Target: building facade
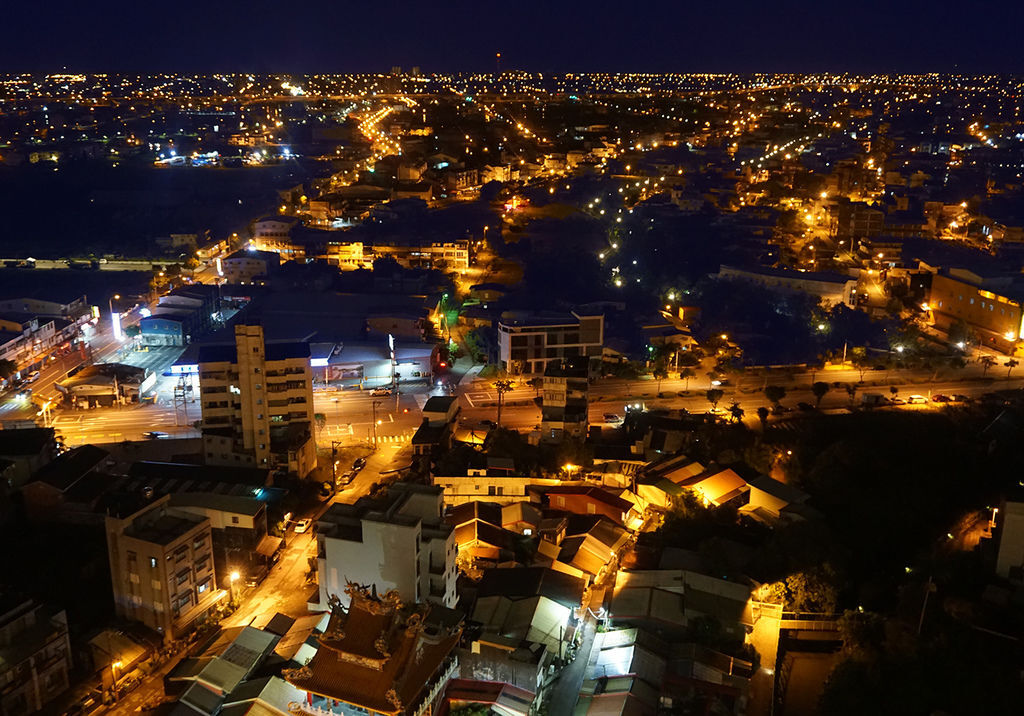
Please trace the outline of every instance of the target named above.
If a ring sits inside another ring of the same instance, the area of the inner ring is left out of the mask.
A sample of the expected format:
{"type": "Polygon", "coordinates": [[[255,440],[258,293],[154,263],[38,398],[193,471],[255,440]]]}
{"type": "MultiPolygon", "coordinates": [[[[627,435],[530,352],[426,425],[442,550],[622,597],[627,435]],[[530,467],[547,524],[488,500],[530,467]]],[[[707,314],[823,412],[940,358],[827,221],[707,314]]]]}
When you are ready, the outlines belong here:
{"type": "Polygon", "coordinates": [[[225,461],[229,464],[248,464],[260,467],[283,468],[304,478],[316,465],[316,448],[313,429],[313,401],[309,346],[305,343],[265,343],[262,327],[254,325],[237,325],[235,329],[235,346],[203,346],[199,353],[199,376],[204,438],[208,436],[207,463],[225,461]]]}
{"type": "Polygon", "coordinates": [[[346,583],[374,584],[383,590],[396,590],[403,600],[412,603],[431,601],[451,608],[456,602],[456,543],[453,528],[442,520],[442,490],[437,487],[401,483],[391,486],[384,498],[362,498],[353,505],[335,504],[317,522],[318,568],[321,607],[325,609],[333,597],[344,598],[346,583]]]}
{"type": "Polygon", "coordinates": [[[559,442],[566,438],[582,439],[586,437],[588,426],[588,402],[589,374],[588,359],[581,357],[567,359],[557,363],[552,362],[547,365],[543,378],[541,433],[542,441],[559,442]]]}
{"type": "Polygon", "coordinates": [[[499,364],[502,369],[514,374],[524,373],[531,374],[543,373],[549,363],[560,363],[563,359],[581,356],[597,359],[601,356],[603,348],[604,315],[600,314],[592,315],[574,311],[567,314],[539,314],[519,319],[501,319],[498,323],[499,364]]]}
{"type": "Polygon", "coordinates": [[[142,502],[125,508],[123,516],[109,515],[104,519],[116,613],[123,618],[139,622],[171,640],[189,632],[199,618],[205,616],[224,594],[218,588],[213,556],[211,524],[209,518],[169,507],[170,495],[148,500],[144,495],[142,502]]]}
{"type": "Polygon", "coordinates": [[[25,714],[39,711],[70,686],[69,673],[72,667],[67,618],[63,610],[50,609],[32,599],[0,594],[0,714],[25,714]]]}

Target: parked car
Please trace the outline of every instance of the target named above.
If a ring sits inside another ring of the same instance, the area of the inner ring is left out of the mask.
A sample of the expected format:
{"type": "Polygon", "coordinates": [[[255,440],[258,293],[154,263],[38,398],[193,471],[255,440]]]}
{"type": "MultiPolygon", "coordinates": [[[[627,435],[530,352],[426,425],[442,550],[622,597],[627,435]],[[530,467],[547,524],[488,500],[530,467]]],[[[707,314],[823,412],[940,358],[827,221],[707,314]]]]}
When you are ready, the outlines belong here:
{"type": "Polygon", "coordinates": [[[40,371],[36,370],[29,373],[26,378],[26,383],[32,383],[36,381],[40,376],[40,371]]]}
{"type": "Polygon", "coordinates": [[[955,394],[952,398],[954,402],[965,403],[969,403],[973,400],[968,396],[960,394],[955,394]]]}
{"type": "Polygon", "coordinates": [[[296,522],[294,529],[295,534],[302,534],[308,531],[313,521],[309,518],[305,518],[296,522]]]}
{"type": "Polygon", "coordinates": [[[367,461],[365,457],[359,457],[353,462],[352,469],[353,475],[358,472],[362,470],[365,466],[367,461]]]}
{"type": "Polygon", "coordinates": [[[798,402],[797,407],[800,411],[804,411],[806,412],[815,410],[814,406],[808,403],[804,402],[798,402]]]}
{"type": "Polygon", "coordinates": [[[942,394],[937,394],[932,397],[932,401],[938,403],[947,403],[952,401],[949,397],[942,394]]]}
{"type": "Polygon", "coordinates": [[[492,428],[496,427],[496,422],[488,419],[484,419],[480,421],[480,424],[487,427],[492,428]]]}
{"type": "Polygon", "coordinates": [[[910,395],[907,399],[907,403],[914,405],[926,404],[930,401],[924,396],[915,394],[916,395],[910,395]]]}
{"type": "Polygon", "coordinates": [[[619,415],[611,413],[607,413],[603,415],[605,423],[614,425],[622,423],[623,419],[619,415]]]}
{"type": "Polygon", "coordinates": [[[391,396],[391,389],[386,387],[379,387],[372,390],[370,394],[372,396],[391,396]]]}

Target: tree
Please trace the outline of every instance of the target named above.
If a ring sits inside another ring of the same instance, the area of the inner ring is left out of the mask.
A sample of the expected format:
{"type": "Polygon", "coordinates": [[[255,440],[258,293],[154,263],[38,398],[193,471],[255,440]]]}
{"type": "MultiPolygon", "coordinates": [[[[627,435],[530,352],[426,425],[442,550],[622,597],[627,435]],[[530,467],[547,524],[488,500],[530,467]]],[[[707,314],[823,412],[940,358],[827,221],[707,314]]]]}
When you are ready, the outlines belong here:
{"type": "Polygon", "coordinates": [[[543,388],[543,378],[538,376],[538,377],[531,378],[528,382],[528,386],[529,385],[535,389],[535,396],[539,396],[539,391],[542,386],[543,388]]]}
{"type": "Polygon", "coordinates": [[[741,407],[739,403],[734,401],[729,407],[728,410],[734,422],[738,422],[742,420],[745,414],[745,412],[741,407]]]}
{"type": "Polygon", "coordinates": [[[684,390],[688,390],[689,379],[696,376],[695,370],[691,367],[683,367],[680,372],[680,378],[684,380],[684,390]]]}
{"type": "Polygon", "coordinates": [[[858,387],[856,383],[849,383],[844,386],[848,394],[851,405],[853,404],[857,391],[858,387]]]}
{"type": "Polygon", "coordinates": [[[830,387],[828,383],[820,381],[812,384],[811,388],[812,392],[816,399],[816,406],[819,407],[822,400],[829,391],[830,387]]]}
{"type": "Polygon", "coordinates": [[[890,386],[889,392],[894,399],[898,394],[899,390],[896,386],[890,386]]]}
{"type": "Polygon", "coordinates": [[[668,372],[664,365],[658,365],[654,368],[652,373],[657,382],[657,391],[660,395],[661,389],[660,391],[662,380],[668,377],[668,372]]]}
{"type": "Polygon", "coordinates": [[[851,352],[851,362],[858,371],[861,383],[863,382],[865,373],[870,366],[871,360],[865,347],[854,347],[851,352]]]}
{"type": "Polygon", "coordinates": [[[769,385],[764,388],[765,397],[773,404],[777,411],[780,406],[780,401],[785,398],[787,392],[785,387],[776,385],[769,385]]]}
{"type": "Polygon", "coordinates": [[[7,359],[0,359],[0,379],[5,379],[9,378],[17,372],[17,366],[14,362],[7,359]]]}
{"type": "Polygon", "coordinates": [[[317,430],[322,433],[322,432],[326,425],[327,421],[326,415],[323,413],[314,413],[314,419],[317,430]]]}
{"type": "Polygon", "coordinates": [[[507,379],[501,379],[496,381],[492,384],[497,393],[497,410],[496,423],[497,427],[501,427],[501,414],[504,401],[504,394],[512,390],[513,382],[507,379]]]}
{"type": "Polygon", "coordinates": [[[706,391],[706,398],[711,405],[713,410],[717,409],[717,405],[724,395],[724,390],[713,388],[706,391]]]}
{"type": "Polygon", "coordinates": [[[766,426],[767,422],[770,412],[768,408],[764,406],[760,406],[757,410],[757,415],[761,423],[763,430],[766,426]]]}
{"type": "Polygon", "coordinates": [[[1018,367],[1019,363],[1016,359],[1011,358],[1006,361],[1003,365],[1008,368],[1007,378],[1009,378],[1012,371],[1014,367],[1018,367]]]}
{"type": "Polygon", "coordinates": [[[983,355],[979,360],[983,368],[983,377],[987,372],[988,370],[996,365],[997,361],[993,356],[987,355],[983,355]]]}

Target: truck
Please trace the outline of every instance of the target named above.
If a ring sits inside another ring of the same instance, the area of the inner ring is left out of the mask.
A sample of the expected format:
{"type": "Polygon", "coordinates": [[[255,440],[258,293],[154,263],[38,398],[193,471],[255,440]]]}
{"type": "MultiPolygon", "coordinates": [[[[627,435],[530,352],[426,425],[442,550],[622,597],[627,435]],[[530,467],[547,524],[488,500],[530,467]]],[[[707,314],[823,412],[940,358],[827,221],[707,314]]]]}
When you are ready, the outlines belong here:
{"type": "Polygon", "coordinates": [[[887,405],[889,401],[883,394],[877,393],[863,393],[861,403],[864,408],[872,408],[887,405]]]}

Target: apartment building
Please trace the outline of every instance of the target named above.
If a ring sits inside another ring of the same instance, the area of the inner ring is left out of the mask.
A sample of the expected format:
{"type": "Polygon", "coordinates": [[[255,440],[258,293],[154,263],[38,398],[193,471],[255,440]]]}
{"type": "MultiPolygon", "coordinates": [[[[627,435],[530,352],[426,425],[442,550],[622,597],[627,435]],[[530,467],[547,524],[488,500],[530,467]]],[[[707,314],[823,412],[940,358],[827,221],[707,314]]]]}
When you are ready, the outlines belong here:
{"type": "Polygon", "coordinates": [[[447,241],[391,241],[373,244],[371,251],[373,258],[392,257],[405,268],[434,268],[452,270],[464,270],[470,267],[470,243],[468,239],[458,239],[447,241]]]}
{"type": "Polygon", "coordinates": [[[588,359],[581,356],[547,364],[543,377],[541,436],[544,441],[559,442],[566,438],[585,439],[588,426],[588,402],[589,372],[588,359]]]}
{"type": "Polygon", "coordinates": [[[452,608],[456,602],[456,542],[453,528],[443,520],[442,490],[438,487],[399,482],[390,487],[384,497],[359,499],[354,505],[335,504],[317,521],[318,569],[320,589],[320,608],[327,609],[333,595],[346,602],[346,585],[350,582],[358,584],[374,584],[380,593],[396,589],[403,600],[412,603],[431,601],[452,608]]]}
{"type": "Polygon", "coordinates": [[[200,348],[198,362],[204,445],[207,464],[248,465],[288,470],[304,478],[316,466],[316,448],[314,434],[312,381],[309,344],[300,342],[266,343],[262,327],[257,325],[236,325],[235,330],[235,345],[209,345],[200,348]]]}
{"type": "Polygon", "coordinates": [[[567,358],[581,357],[599,359],[603,349],[604,316],[578,310],[568,313],[542,313],[519,317],[502,318],[498,323],[499,367],[511,373],[542,374],[549,363],[558,363],[567,358]]]}
{"type": "Polygon", "coordinates": [[[72,667],[67,618],[64,610],[51,609],[29,598],[11,594],[0,594],[0,714],[26,714],[38,711],[69,687],[69,673],[72,667]]]}
{"type": "Polygon", "coordinates": [[[209,518],[170,507],[168,495],[155,499],[149,491],[135,499],[128,499],[104,519],[116,613],[123,618],[139,622],[161,634],[168,641],[187,633],[199,618],[207,614],[224,594],[218,589],[212,549],[211,523],[209,518]]]}

